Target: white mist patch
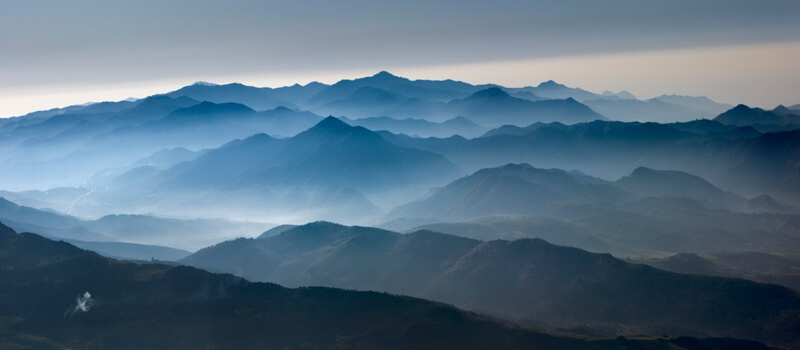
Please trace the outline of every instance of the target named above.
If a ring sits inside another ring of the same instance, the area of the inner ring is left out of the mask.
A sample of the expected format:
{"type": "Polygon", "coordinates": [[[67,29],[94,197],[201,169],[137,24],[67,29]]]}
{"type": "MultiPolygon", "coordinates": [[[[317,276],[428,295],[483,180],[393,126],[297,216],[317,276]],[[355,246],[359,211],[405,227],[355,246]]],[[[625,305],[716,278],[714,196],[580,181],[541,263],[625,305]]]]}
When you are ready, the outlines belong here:
{"type": "Polygon", "coordinates": [[[92,299],[92,296],[88,291],[80,295],[76,299],[76,303],[72,306],[66,311],[65,316],[70,315],[70,316],[80,312],[88,312],[95,304],[95,299],[92,299]]]}

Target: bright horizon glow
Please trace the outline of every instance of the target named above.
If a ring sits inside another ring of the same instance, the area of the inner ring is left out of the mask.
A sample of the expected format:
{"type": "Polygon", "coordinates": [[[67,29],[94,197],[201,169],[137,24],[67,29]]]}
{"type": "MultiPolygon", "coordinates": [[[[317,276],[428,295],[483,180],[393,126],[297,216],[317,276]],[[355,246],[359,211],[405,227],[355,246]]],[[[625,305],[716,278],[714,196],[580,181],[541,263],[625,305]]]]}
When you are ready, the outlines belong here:
{"type": "MultiPolygon", "coordinates": [[[[758,45],[746,45],[573,56],[425,66],[391,66],[380,69],[411,79],[454,79],[474,84],[493,83],[509,87],[536,85],[543,81],[553,80],[571,87],[578,87],[597,93],[626,90],[643,99],[669,94],[706,96],[717,102],[735,104],[742,103],[755,107],[771,109],[780,104],[789,105],[800,103],[800,71],[795,64],[800,61],[800,42],[789,42],[758,45]]],[[[171,78],[159,80],[125,81],[110,83],[84,83],[22,86],[11,88],[0,88],[0,117],[18,116],[37,111],[91,102],[118,101],[132,97],[139,98],[171,91],[198,81],[207,81],[220,84],[236,82],[259,87],[278,87],[317,81],[330,84],[343,79],[354,79],[374,74],[378,71],[372,67],[361,69],[349,69],[285,71],[279,73],[266,71],[241,74],[171,78]]]]}

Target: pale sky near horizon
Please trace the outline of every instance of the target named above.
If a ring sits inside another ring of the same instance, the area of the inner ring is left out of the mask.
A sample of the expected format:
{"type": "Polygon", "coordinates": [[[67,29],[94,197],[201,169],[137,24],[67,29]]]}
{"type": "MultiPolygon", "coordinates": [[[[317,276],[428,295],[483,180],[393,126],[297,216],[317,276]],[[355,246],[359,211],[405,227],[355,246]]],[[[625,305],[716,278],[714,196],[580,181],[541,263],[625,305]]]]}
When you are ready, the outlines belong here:
{"type": "Polygon", "coordinates": [[[720,102],[740,103],[767,108],[800,103],[800,13],[800,1],[750,0],[624,0],[504,1],[442,0],[383,2],[364,0],[324,1],[281,1],[143,0],[125,3],[100,1],[12,0],[0,2],[0,118],[90,101],[118,100],[169,91],[199,80],[219,83],[238,82],[250,85],[274,87],[317,80],[328,83],[370,75],[382,70],[414,79],[453,79],[476,83],[495,83],[507,86],[535,85],[549,79],[595,92],[627,90],[644,99],[662,94],[703,95],[720,102]]]}

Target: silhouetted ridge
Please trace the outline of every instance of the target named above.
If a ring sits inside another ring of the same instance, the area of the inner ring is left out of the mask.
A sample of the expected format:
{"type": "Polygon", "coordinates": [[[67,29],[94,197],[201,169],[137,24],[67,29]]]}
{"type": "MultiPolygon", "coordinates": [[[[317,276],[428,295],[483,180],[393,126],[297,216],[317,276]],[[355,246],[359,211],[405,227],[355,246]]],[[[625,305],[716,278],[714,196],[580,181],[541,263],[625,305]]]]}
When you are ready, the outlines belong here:
{"type": "Polygon", "coordinates": [[[714,120],[724,124],[743,126],[748,125],[796,125],[800,124],[800,114],[785,108],[781,109],[780,106],[772,111],[768,111],[758,108],[751,108],[742,104],[740,104],[735,107],[717,116],[714,120]]]}
{"type": "Polygon", "coordinates": [[[553,245],[541,239],[497,240],[486,242],[423,230],[406,234],[365,227],[350,227],[327,223],[312,223],[266,238],[226,242],[199,252],[183,260],[185,264],[217,270],[236,272],[252,280],[268,281],[289,285],[320,285],[362,290],[375,290],[416,296],[454,304],[519,320],[532,319],[544,323],[564,324],[606,322],[621,324],[650,332],[666,329],[683,333],[692,330],[717,334],[732,332],[743,337],[795,344],[798,338],[796,333],[783,337],[796,321],[800,300],[795,292],[783,287],[733,279],[680,275],[622,261],[608,254],[594,254],[576,248],[553,245]]]}
{"type": "Polygon", "coordinates": [[[468,99],[478,99],[499,98],[510,98],[511,96],[506,92],[500,88],[496,87],[491,87],[477,92],[468,97],[468,99]]]}
{"type": "Polygon", "coordinates": [[[348,124],[333,116],[328,116],[311,128],[300,134],[321,132],[326,133],[339,133],[348,131],[354,128],[348,124]]]}
{"type": "Polygon", "coordinates": [[[241,147],[246,145],[246,147],[253,147],[257,145],[269,144],[279,140],[267,134],[263,133],[259,133],[243,139],[237,139],[229,142],[221,146],[220,145],[220,149],[232,147],[241,147]]]}
{"type": "Polygon", "coordinates": [[[236,103],[216,103],[205,101],[195,105],[174,111],[168,117],[173,116],[196,115],[205,115],[228,114],[236,114],[255,113],[255,111],[247,106],[236,103]]]}
{"type": "Polygon", "coordinates": [[[381,71],[370,77],[374,79],[388,80],[392,79],[407,80],[407,79],[396,76],[386,71],[381,71]]]}
{"type": "Polygon", "coordinates": [[[562,84],[556,83],[556,82],[552,80],[548,80],[548,81],[543,82],[538,85],[537,88],[566,88],[566,86],[562,84]]]}
{"type": "MultiPolygon", "coordinates": [[[[361,292],[319,287],[288,289],[272,283],[253,283],[227,274],[214,274],[186,266],[124,263],[104,258],[62,242],[54,242],[33,234],[16,234],[0,224],[0,303],[0,319],[13,321],[0,330],[0,349],[61,349],[70,348],[183,350],[188,349],[422,349],[587,349],[606,350],[622,348],[665,349],[674,347],[669,339],[614,339],[590,340],[535,331],[503,324],[473,313],[464,312],[450,306],[415,298],[372,292],[361,292]],[[88,307],[77,309],[76,296],[81,296],[88,307]]],[[[344,262],[358,268],[370,268],[371,264],[346,259],[327,262],[304,271],[325,270],[329,266],[344,262]]],[[[689,350],[705,350],[712,340],[681,338],[689,350]]],[[[725,348],[757,348],[755,343],[727,340],[725,348]]],[[[347,241],[344,247],[354,252],[373,241],[347,241]]],[[[239,248],[263,240],[239,239],[230,243],[239,248]]],[[[426,266],[425,262],[411,261],[400,265],[426,266]]],[[[412,249],[425,246],[412,244],[412,249]]],[[[286,261],[284,267],[294,265],[286,261]]]]}

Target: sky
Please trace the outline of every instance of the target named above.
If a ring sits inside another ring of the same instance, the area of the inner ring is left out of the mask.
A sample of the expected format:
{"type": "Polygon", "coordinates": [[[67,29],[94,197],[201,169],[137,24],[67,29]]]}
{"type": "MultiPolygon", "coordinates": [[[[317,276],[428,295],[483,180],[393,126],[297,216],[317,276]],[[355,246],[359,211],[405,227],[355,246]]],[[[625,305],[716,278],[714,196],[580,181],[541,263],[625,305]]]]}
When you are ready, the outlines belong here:
{"type": "Polygon", "coordinates": [[[278,1],[142,0],[123,2],[74,0],[0,0],[0,117],[19,115],[32,111],[74,104],[139,97],[172,90],[199,81],[275,87],[313,81],[331,82],[371,75],[382,70],[413,79],[454,79],[474,83],[495,83],[511,87],[535,85],[547,79],[597,92],[627,90],[644,99],[663,94],[704,95],[720,102],[740,103],[767,108],[800,103],[800,14],[800,1],[750,0],[605,0],[516,1],[430,0],[383,1],[363,0],[316,1],[278,1]]]}

